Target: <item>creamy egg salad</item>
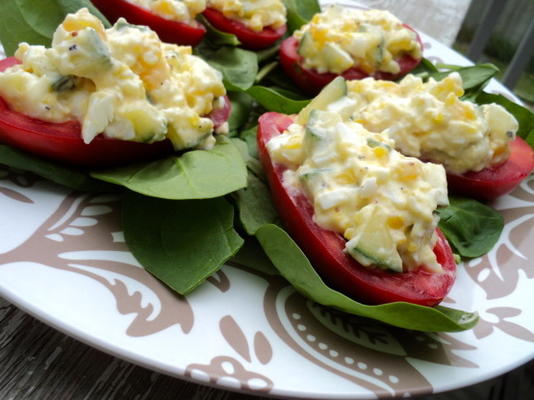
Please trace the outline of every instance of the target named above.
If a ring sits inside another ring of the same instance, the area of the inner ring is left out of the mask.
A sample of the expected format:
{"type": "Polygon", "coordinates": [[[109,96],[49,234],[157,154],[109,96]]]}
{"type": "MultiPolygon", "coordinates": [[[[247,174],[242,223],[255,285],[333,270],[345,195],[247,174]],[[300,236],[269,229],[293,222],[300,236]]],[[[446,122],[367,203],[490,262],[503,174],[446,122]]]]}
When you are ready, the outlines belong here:
{"type": "Polygon", "coordinates": [[[400,20],[387,11],[377,10],[359,10],[332,6],[315,15],[310,22],[294,32],[294,37],[298,39],[299,43],[298,53],[303,57],[303,68],[316,70],[321,73],[330,72],[338,74],[352,67],[356,67],[369,74],[379,71],[395,74],[400,73],[400,66],[395,60],[406,54],[416,59],[421,58],[421,49],[415,32],[405,27],[400,20]]]}
{"type": "MultiPolygon", "coordinates": [[[[75,119],[81,122],[84,143],[90,143],[95,136],[103,132],[105,137],[142,142],[153,142],[169,138],[176,149],[195,147],[210,148],[214,142],[212,121],[205,117],[215,108],[224,106],[225,89],[222,82],[221,74],[201,59],[192,55],[190,47],[162,43],[156,34],[147,27],[131,25],[121,18],[112,28],[106,30],[100,21],[84,8],[73,14],[69,14],[54,34],[51,48],[21,43],[14,56],[22,62],[0,74],[0,94],[14,110],[38,119],[57,123],[75,119]]],[[[222,126],[219,133],[224,133],[228,126],[222,126]]]]}
{"type": "Polygon", "coordinates": [[[369,78],[347,82],[349,97],[355,100],[356,105],[351,118],[360,123],[369,131],[386,133],[394,141],[396,149],[404,154],[443,164],[448,172],[460,174],[469,171],[479,171],[489,166],[504,162],[509,156],[508,142],[514,139],[519,124],[514,117],[500,105],[495,104],[479,105],[459,99],[463,95],[462,80],[458,73],[453,73],[439,82],[431,79],[425,83],[419,78],[408,74],[400,83],[376,80],[369,78]]]}
{"type": "Polygon", "coordinates": [[[186,23],[192,25],[195,21],[195,17],[206,9],[206,0],[126,0],[130,3],[134,4],[152,12],[157,15],[170,20],[186,23]]]}
{"type": "Polygon", "coordinates": [[[252,30],[258,32],[267,27],[271,27],[275,29],[282,27],[286,22],[286,9],[282,0],[208,0],[208,7],[213,8],[221,12],[227,18],[239,21],[252,30]]]}
{"type": "Polygon", "coordinates": [[[435,231],[439,218],[434,212],[438,206],[448,205],[445,170],[441,165],[422,162],[415,158],[405,156],[395,150],[393,140],[382,134],[370,132],[360,124],[345,118],[356,101],[345,97],[331,104],[323,111],[313,110],[306,124],[294,123],[282,134],[272,138],[266,145],[273,161],[288,166],[283,175],[283,184],[289,192],[296,190],[304,192],[314,207],[314,222],[323,228],[340,233],[347,240],[345,250],[362,265],[376,267],[398,272],[413,270],[420,266],[432,272],[442,271],[433,250],[437,238],[435,231]]]}

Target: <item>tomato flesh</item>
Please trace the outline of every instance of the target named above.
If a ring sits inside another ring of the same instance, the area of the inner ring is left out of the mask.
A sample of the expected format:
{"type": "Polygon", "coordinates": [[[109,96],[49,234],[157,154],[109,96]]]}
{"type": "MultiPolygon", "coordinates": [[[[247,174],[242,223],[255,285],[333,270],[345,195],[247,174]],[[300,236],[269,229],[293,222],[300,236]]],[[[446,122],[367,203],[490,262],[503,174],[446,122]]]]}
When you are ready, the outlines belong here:
{"type": "Polygon", "coordinates": [[[244,48],[255,50],[263,49],[271,46],[285,34],[287,27],[286,25],[276,29],[269,27],[264,28],[263,30],[258,32],[254,31],[239,21],[230,19],[226,17],[219,11],[213,8],[208,8],[202,13],[205,17],[213,26],[221,31],[235,35],[239,40],[244,48]]]}
{"type": "MultiPolygon", "coordinates": [[[[343,76],[346,80],[356,80],[363,79],[367,77],[384,80],[395,80],[405,75],[415,68],[420,63],[421,59],[415,59],[409,55],[405,55],[396,60],[400,67],[400,73],[394,74],[377,71],[371,75],[355,66],[339,74],[327,72],[323,73],[318,72],[315,70],[302,67],[303,57],[298,54],[299,42],[293,35],[282,42],[279,53],[280,57],[280,63],[284,71],[302,90],[311,95],[317,94],[320,90],[339,75],[343,76]]],[[[422,43],[418,34],[417,39],[422,49],[422,43]]],[[[411,29],[409,26],[405,25],[407,28],[411,29]]]]}
{"type": "Polygon", "coordinates": [[[160,39],[165,42],[183,45],[195,46],[201,41],[207,31],[202,24],[195,22],[193,26],[182,22],[174,21],[164,18],[152,12],[125,0],[92,0],[92,2],[113,24],[119,17],[124,17],[129,23],[148,26],[157,33],[160,39]]]}
{"type": "Polygon", "coordinates": [[[486,168],[478,172],[469,172],[459,175],[448,173],[447,178],[449,191],[456,194],[477,198],[483,200],[491,200],[496,198],[511,191],[534,170],[534,151],[521,137],[516,137],[510,144],[510,156],[505,162],[499,165],[486,168]]]}
{"type": "Polygon", "coordinates": [[[337,233],[321,228],[313,222],[313,207],[304,195],[286,191],[282,181],[282,175],[286,168],[280,164],[272,163],[265,144],[273,137],[282,133],[293,121],[289,116],[272,112],[260,116],[258,131],[258,150],[273,196],[273,201],[289,233],[308,257],[316,270],[327,283],[354,299],[370,304],[379,304],[398,301],[403,301],[428,306],[433,306],[439,303],[449,291],[455,279],[456,267],[452,251],[447,241],[439,230],[437,230],[438,240],[434,248],[438,263],[442,266],[443,273],[431,273],[421,268],[411,272],[393,273],[382,270],[364,267],[343,251],[345,244],[344,238],[337,233]]]}
{"type": "MultiPolygon", "coordinates": [[[[7,103],[0,96],[0,141],[28,152],[56,161],[72,165],[87,167],[104,167],[116,165],[122,165],[134,162],[154,159],[175,152],[169,139],[149,144],[108,138],[98,134],[88,145],[84,143],[81,136],[81,127],[78,121],[69,121],[62,123],[54,123],[36,119],[10,109],[7,103]]],[[[211,112],[208,116],[214,123],[215,129],[221,126],[229,117],[231,110],[231,103],[225,95],[225,102],[224,106],[211,112]]],[[[11,57],[0,61],[0,72],[20,62],[15,58],[11,57]]]]}

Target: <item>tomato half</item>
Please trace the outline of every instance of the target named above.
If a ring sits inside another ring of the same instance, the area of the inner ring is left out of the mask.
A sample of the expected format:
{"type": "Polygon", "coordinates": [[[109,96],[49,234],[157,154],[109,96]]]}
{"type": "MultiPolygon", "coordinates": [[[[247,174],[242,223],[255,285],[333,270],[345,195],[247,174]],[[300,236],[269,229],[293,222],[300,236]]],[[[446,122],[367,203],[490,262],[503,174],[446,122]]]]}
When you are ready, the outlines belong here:
{"type": "Polygon", "coordinates": [[[393,273],[378,269],[366,268],[344,252],[345,239],[337,233],[321,228],[313,222],[313,207],[304,195],[286,191],[282,181],[282,175],[286,168],[279,164],[273,163],[266,148],[266,144],[271,138],[280,134],[294,121],[286,115],[270,112],[260,116],[258,131],[258,150],[273,196],[273,201],[289,233],[308,257],[316,270],[327,283],[354,299],[370,304],[380,304],[389,302],[402,301],[428,306],[433,306],[439,303],[449,291],[455,279],[456,267],[452,251],[447,241],[439,230],[437,230],[438,240],[434,248],[437,260],[443,269],[443,273],[431,273],[421,268],[411,272],[393,273]]]}
{"type": "Polygon", "coordinates": [[[263,49],[271,46],[285,34],[287,27],[286,25],[276,29],[269,27],[264,28],[263,30],[258,32],[254,31],[239,21],[230,19],[226,17],[218,10],[212,8],[208,8],[202,13],[205,17],[213,26],[221,31],[235,35],[239,40],[244,48],[255,50],[263,49]]]}
{"type": "Polygon", "coordinates": [[[193,26],[182,22],[174,21],[164,18],[152,12],[125,0],[91,0],[94,5],[113,23],[120,17],[124,17],[129,23],[148,26],[157,33],[160,39],[165,42],[193,46],[197,45],[202,39],[206,32],[205,27],[196,21],[193,26]]]}
{"type": "MultiPolygon", "coordinates": [[[[175,152],[169,139],[149,144],[108,138],[101,135],[96,136],[88,145],[84,143],[81,136],[81,127],[79,121],[70,121],[62,123],[53,123],[32,118],[10,109],[7,103],[0,96],[0,141],[28,152],[57,161],[77,166],[92,167],[101,167],[124,164],[157,158],[175,152]]],[[[229,117],[231,110],[231,103],[225,95],[225,104],[222,108],[212,111],[208,116],[214,123],[215,128],[221,126],[229,117]]],[[[11,57],[0,61],[0,72],[20,62],[15,58],[11,57]]]]}
{"type": "Polygon", "coordinates": [[[447,178],[449,191],[453,193],[485,200],[491,200],[496,198],[511,191],[534,170],[534,151],[521,137],[517,137],[514,141],[510,142],[510,156],[505,162],[499,165],[486,168],[478,172],[468,172],[461,175],[447,173],[447,178]]]}
{"type": "MultiPolygon", "coordinates": [[[[376,79],[387,80],[395,80],[405,75],[414,69],[421,61],[421,59],[416,59],[408,55],[404,55],[396,60],[400,67],[400,72],[396,74],[387,73],[378,71],[373,74],[369,74],[355,66],[346,70],[340,74],[328,73],[321,73],[315,70],[302,67],[303,57],[298,54],[299,41],[295,37],[291,36],[282,42],[279,53],[280,57],[280,63],[285,73],[303,90],[307,93],[312,95],[316,94],[331,81],[340,75],[349,80],[354,80],[363,79],[370,76],[376,79]]],[[[418,42],[423,49],[421,39],[416,32],[418,42]]],[[[409,29],[413,30],[410,26],[404,25],[409,29]]]]}

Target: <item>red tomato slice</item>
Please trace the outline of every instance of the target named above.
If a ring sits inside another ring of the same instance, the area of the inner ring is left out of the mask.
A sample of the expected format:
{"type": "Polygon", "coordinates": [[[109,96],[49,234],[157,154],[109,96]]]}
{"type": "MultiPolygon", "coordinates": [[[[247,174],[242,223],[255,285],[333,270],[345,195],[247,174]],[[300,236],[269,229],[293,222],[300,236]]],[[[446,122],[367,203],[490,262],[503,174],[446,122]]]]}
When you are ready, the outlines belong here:
{"type": "Polygon", "coordinates": [[[194,25],[190,25],[182,22],[174,21],[161,17],[152,12],[125,0],[92,0],[92,3],[113,23],[120,17],[124,17],[129,23],[148,26],[157,33],[160,39],[165,42],[193,46],[197,45],[202,39],[206,32],[204,26],[195,21],[194,25]]]}
{"type": "Polygon", "coordinates": [[[510,142],[510,156],[505,162],[499,165],[486,168],[478,172],[468,172],[461,175],[447,173],[447,178],[449,191],[458,194],[485,200],[491,200],[496,198],[511,191],[534,170],[534,151],[521,137],[517,137],[514,141],[510,142]]]}
{"type": "Polygon", "coordinates": [[[287,192],[282,183],[282,175],[286,167],[273,163],[266,148],[266,144],[271,138],[280,134],[292,123],[292,119],[286,115],[270,112],[260,116],[258,132],[258,149],[262,163],[272,191],[274,203],[288,231],[308,257],[316,270],[326,282],[354,299],[371,304],[380,304],[389,302],[402,301],[428,306],[433,306],[439,303],[449,291],[455,279],[456,267],[452,251],[447,241],[438,229],[438,240],[434,248],[437,259],[443,269],[443,273],[431,273],[421,268],[411,272],[399,273],[391,273],[383,270],[366,268],[344,252],[345,240],[337,233],[321,228],[313,222],[313,207],[304,195],[287,192]]]}
{"type": "MultiPolygon", "coordinates": [[[[370,76],[376,79],[387,80],[395,80],[405,75],[415,68],[420,63],[421,59],[416,59],[406,54],[397,60],[400,67],[400,72],[396,74],[387,73],[378,71],[373,74],[369,74],[357,67],[353,67],[339,74],[329,73],[320,73],[315,70],[302,67],[303,57],[298,54],[299,41],[292,36],[282,42],[280,50],[280,63],[286,74],[303,90],[307,93],[312,95],[316,94],[331,81],[340,75],[349,80],[353,80],[362,79],[370,76]]],[[[419,45],[423,48],[421,40],[416,32],[419,45]]],[[[413,30],[410,26],[404,25],[406,27],[413,30]]]]}
{"type": "MultiPolygon", "coordinates": [[[[96,136],[88,145],[82,141],[80,123],[76,121],[70,121],[63,123],[53,123],[32,118],[10,109],[7,103],[0,96],[0,141],[28,152],[54,160],[77,166],[92,167],[103,167],[115,165],[122,165],[134,162],[157,158],[175,152],[169,139],[149,144],[115,139],[110,139],[100,135],[96,136]]],[[[213,120],[215,128],[220,126],[228,119],[231,109],[231,103],[225,95],[225,106],[212,112],[207,116],[213,120]]],[[[0,61],[0,72],[20,62],[13,57],[11,57],[0,61]]]]}
{"type": "Polygon", "coordinates": [[[226,17],[218,10],[212,8],[208,8],[202,13],[205,17],[213,26],[221,31],[235,35],[245,48],[253,50],[260,50],[271,46],[285,34],[287,28],[286,25],[276,29],[269,27],[264,28],[262,31],[256,32],[249,28],[239,21],[230,19],[226,17]]]}

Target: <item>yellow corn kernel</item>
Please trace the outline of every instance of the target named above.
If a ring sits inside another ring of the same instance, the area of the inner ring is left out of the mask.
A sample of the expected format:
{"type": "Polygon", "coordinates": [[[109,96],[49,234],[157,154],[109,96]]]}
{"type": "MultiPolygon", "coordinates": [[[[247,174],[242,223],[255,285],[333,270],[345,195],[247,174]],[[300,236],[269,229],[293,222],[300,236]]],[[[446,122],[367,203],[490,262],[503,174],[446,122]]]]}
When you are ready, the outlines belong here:
{"type": "Polygon", "coordinates": [[[335,181],[340,183],[341,184],[353,184],[356,182],[356,178],[352,169],[347,169],[346,170],[342,172],[335,176],[335,181]]]}
{"type": "Polygon", "coordinates": [[[449,93],[446,98],[445,100],[445,104],[448,106],[451,106],[455,104],[458,99],[458,97],[453,93],[449,93]]]}
{"type": "Polygon", "coordinates": [[[376,157],[381,158],[385,156],[389,153],[387,149],[381,146],[378,146],[373,148],[373,151],[376,157]]]}
{"type": "Polygon", "coordinates": [[[407,247],[407,250],[410,252],[415,252],[418,248],[418,246],[414,243],[412,242],[411,241],[407,247]]]}
{"type": "Polygon", "coordinates": [[[472,120],[476,119],[476,115],[474,111],[471,107],[467,106],[464,109],[464,118],[468,120],[472,120]]]}
{"type": "Polygon", "coordinates": [[[442,123],[444,120],[444,114],[440,112],[437,113],[432,115],[434,122],[438,123],[442,123]]]}
{"type": "Polygon", "coordinates": [[[421,131],[417,130],[419,131],[414,131],[414,135],[419,137],[428,135],[430,133],[427,131],[421,131]]]}
{"type": "Polygon", "coordinates": [[[174,14],[174,10],[170,2],[164,1],[165,2],[160,2],[155,4],[154,7],[154,11],[164,14],[168,15],[172,15],[174,14]]]}
{"type": "Polygon", "coordinates": [[[403,226],[404,228],[404,221],[402,217],[398,216],[392,216],[387,219],[387,223],[390,228],[395,229],[401,229],[403,226]]]}
{"type": "Polygon", "coordinates": [[[327,38],[327,31],[323,29],[312,26],[311,28],[310,26],[310,32],[315,42],[321,43],[325,42],[327,38]]]}
{"type": "Polygon", "coordinates": [[[356,229],[352,228],[349,228],[344,231],[344,237],[349,240],[353,238],[354,237],[356,233],[356,229]]]}
{"type": "Polygon", "coordinates": [[[498,146],[494,151],[493,157],[497,157],[508,151],[508,147],[506,146],[498,146]]]}
{"type": "Polygon", "coordinates": [[[297,149],[301,147],[301,142],[297,140],[290,140],[290,141],[286,143],[283,147],[286,149],[297,149]]]}
{"type": "Polygon", "coordinates": [[[417,174],[415,173],[401,173],[399,177],[399,180],[402,182],[408,182],[417,179],[417,174]]]}
{"type": "Polygon", "coordinates": [[[378,88],[387,89],[394,89],[396,88],[398,84],[394,82],[388,81],[382,80],[384,81],[377,81],[377,86],[378,88]]]}

